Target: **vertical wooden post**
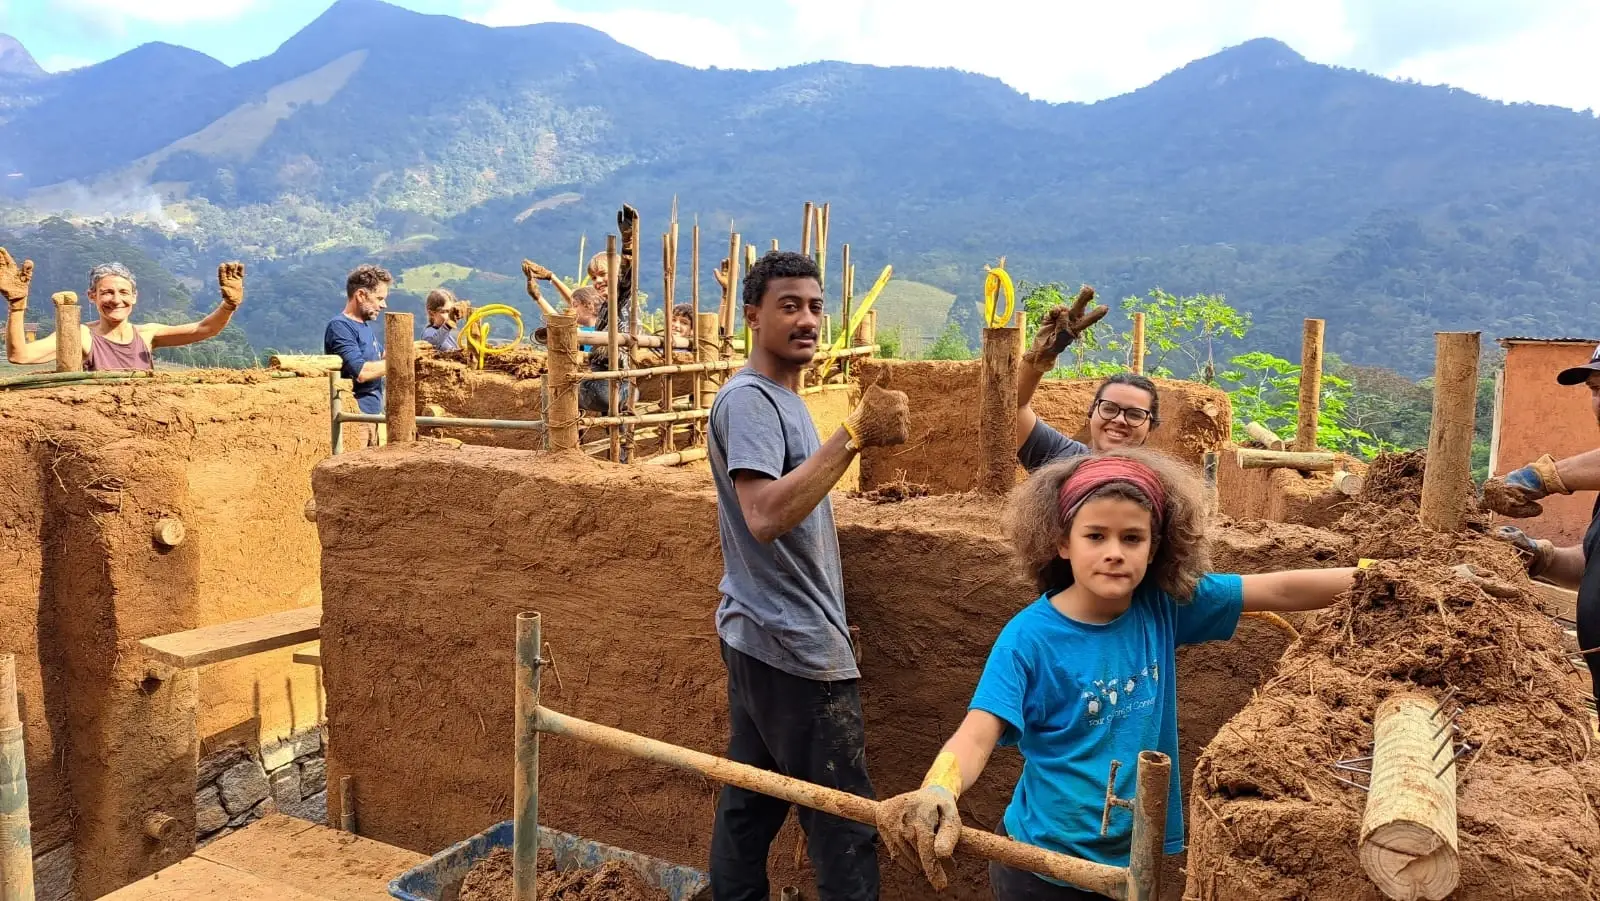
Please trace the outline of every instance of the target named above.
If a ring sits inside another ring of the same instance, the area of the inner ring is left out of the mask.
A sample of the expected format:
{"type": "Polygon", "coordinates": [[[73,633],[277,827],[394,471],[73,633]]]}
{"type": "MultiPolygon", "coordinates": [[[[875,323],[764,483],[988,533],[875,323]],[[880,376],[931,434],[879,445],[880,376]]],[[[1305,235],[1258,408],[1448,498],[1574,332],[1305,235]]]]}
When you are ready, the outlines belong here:
{"type": "Polygon", "coordinates": [[[83,350],[81,342],[81,311],[76,293],[71,292],[58,292],[52,298],[56,308],[56,372],[78,372],[83,370],[83,350]]]}
{"type": "MultiPolygon", "coordinates": [[[[617,250],[617,236],[607,235],[608,305],[608,368],[612,371],[619,370],[618,297],[619,256],[617,250]]],[[[607,416],[614,417],[619,416],[619,379],[607,379],[608,401],[607,416]]],[[[609,460],[614,463],[620,461],[621,453],[620,433],[617,425],[608,425],[607,430],[609,437],[609,460]]]]}
{"type": "Polygon", "coordinates": [[[340,777],[340,825],[342,830],[355,835],[358,830],[358,825],[355,792],[353,786],[353,776],[346,774],[340,777]]]}
{"type": "Polygon", "coordinates": [[[870,346],[876,343],[877,309],[869,309],[862,318],[852,342],[853,346],[870,346]]]}
{"type": "Polygon", "coordinates": [[[1021,354],[1015,327],[984,328],[982,336],[982,358],[980,404],[980,450],[981,468],[978,480],[978,491],[993,495],[1004,495],[1014,486],[1017,463],[1015,438],[1017,409],[1016,374],[1021,354]]]}
{"type": "Polygon", "coordinates": [[[1145,368],[1146,346],[1146,314],[1142,312],[1134,312],[1132,316],[1132,340],[1130,352],[1130,370],[1135,374],[1143,375],[1145,368]]]}
{"type": "Polygon", "coordinates": [[[1436,355],[1433,412],[1421,499],[1421,522],[1436,531],[1453,532],[1459,531],[1472,487],[1470,460],[1474,427],[1479,353],[1479,332],[1436,332],[1436,355]]]}
{"type": "Polygon", "coordinates": [[[577,341],[577,321],[575,316],[562,314],[549,318],[547,322],[548,355],[546,379],[550,386],[549,412],[546,419],[546,431],[549,449],[554,452],[577,450],[579,444],[579,417],[578,394],[581,383],[575,378],[580,368],[580,351],[577,341]]]}
{"type": "Polygon", "coordinates": [[[770,243],[770,250],[773,252],[777,252],[780,248],[779,239],[773,238],[770,243]]]}
{"type": "MultiPolygon", "coordinates": [[[[704,337],[700,304],[700,231],[696,216],[691,235],[691,266],[692,270],[691,293],[691,353],[698,362],[707,359],[701,356],[701,345],[704,337]]],[[[692,376],[691,391],[691,409],[702,409],[701,398],[705,382],[705,373],[697,372],[692,376]]],[[[701,427],[700,421],[696,420],[690,424],[691,446],[698,444],[697,437],[701,427]]]]}
{"type": "Polygon", "coordinates": [[[830,204],[825,202],[815,212],[816,225],[815,232],[815,258],[819,272],[819,285],[822,289],[825,298],[827,285],[826,277],[827,273],[827,252],[829,225],[830,204]]]}
{"type": "Polygon", "coordinates": [[[385,312],[385,415],[389,442],[413,442],[417,440],[416,421],[416,385],[414,316],[410,313],[385,312]]]}
{"type": "Polygon", "coordinates": [[[1161,883],[1171,772],[1171,759],[1165,754],[1154,751],[1141,751],[1137,763],[1135,794],[1131,801],[1133,820],[1128,871],[1127,894],[1128,901],[1157,901],[1161,896],[1161,883]]]}
{"type": "MultiPolygon", "coordinates": [[[[853,276],[850,245],[846,243],[841,246],[841,314],[840,318],[841,330],[848,330],[850,326],[853,298],[853,276]]],[[[853,357],[845,357],[841,367],[844,381],[848,382],[853,357]]],[[[844,338],[847,346],[854,346],[854,334],[844,338]]]]}
{"type": "Polygon", "coordinates": [[[1304,323],[1302,356],[1299,385],[1298,421],[1293,450],[1300,452],[1309,452],[1317,449],[1317,434],[1320,415],[1320,396],[1322,376],[1322,362],[1325,319],[1306,319],[1304,323]]]}
{"type": "Polygon", "coordinates": [[[719,321],[722,340],[732,339],[733,325],[736,320],[735,313],[740,280],[741,262],[740,249],[742,245],[740,234],[731,230],[729,241],[727,282],[724,288],[722,303],[719,313],[719,321]]]}
{"type": "MultiPolygon", "coordinates": [[[[718,324],[716,314],[712,313],[704,313],[699,315],[698,334],[695,347],[697,361],[703,363],[712,362],[721,359],[721,347],[717,337],[718,324]]],[[[698,373],[696,377],[696,409],[706,409],[710,407],[718,389],[726,377],[726,372],[715,375],[708,373],[698,373]]]]}
{"type": "Polygon", "coordinates": [[[515,705],[516,768],[514,776],[513,863],[513,884],[512,901],[536,901],[537,893],[536,865],[539,845],[538,824],[539,738],[537,723],[540,700],[541,640],[541,615],[535,612],[517,613],[515,655],[516,662],[515,705]]]}
{"type": "Polygon", "coordinates": [[[806,256],[811,256],[813,252],[813,232],[814,206],[811,201],[805,201],[803,211],[803,220],[800,253],[806,256]]]}
{"type": "Polygon", "coordinates": [[[34,901],[34,881],[23,723],[20,719],[14,653],[0,654],[0,803],[0,861],[0,901],[34,901]]]}

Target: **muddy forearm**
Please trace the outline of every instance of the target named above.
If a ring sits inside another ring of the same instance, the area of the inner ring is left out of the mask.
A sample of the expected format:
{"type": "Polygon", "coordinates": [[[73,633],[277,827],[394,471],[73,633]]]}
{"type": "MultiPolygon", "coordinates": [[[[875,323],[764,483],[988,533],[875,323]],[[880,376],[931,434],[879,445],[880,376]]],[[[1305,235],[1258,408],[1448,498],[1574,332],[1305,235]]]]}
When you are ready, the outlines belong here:
{"type": "Polygon", "coordinates": [[[825,498],[849,467],[855,453],[847,447],[848,436],[841,427],[825,442],[820,450],[791,472],[762,486],[751,511],[747,511],[747,522],[758,541],[768,542],[782,536],[800,524],[825,498]]]}
{"type": "Polygon", "coordinates": [[[1539,573],[1539,578],[1563,587],[1576,590],[1583,576],[1586,564],[1586,558],[1582,546],[1558,547],[1545,569],[1539,573]]]}

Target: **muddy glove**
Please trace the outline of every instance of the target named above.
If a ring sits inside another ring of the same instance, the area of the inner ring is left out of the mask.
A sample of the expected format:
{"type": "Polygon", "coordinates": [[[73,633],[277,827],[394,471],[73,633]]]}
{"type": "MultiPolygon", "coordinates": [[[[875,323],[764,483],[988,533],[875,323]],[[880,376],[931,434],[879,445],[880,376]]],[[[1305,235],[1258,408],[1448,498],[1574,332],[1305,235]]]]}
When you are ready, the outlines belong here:
{"type": "Polygon", "coordinates": [[[714,276],[718,285],[725,291],[728,289],[729,269],[729,261],[725,257],[714,271],[714,276]]]}
{"type": "Polygon", "coordinates": [[[26,310],[29,290],[33,273],[33,262],[25,259],[19,267],[5,248],[0,248],[0,296],[4,296],[11,311],[26,310]]]}
{"type": "Polygon", "coordinates": [[[860,403],[842,425],[849,436],[849,447],[854,450],[870,447],[883,447],[903,444],[908,438],[908,399],[904,392],[887,390],[874,383],[866,389],[860,403]]]}
{"type": "Polygon", "coordinates": [[[245,268],[243,262],[231,261],[219,265],[218,272],[218,284],[222,299],[222,303],[231,311],[236,310],[242,302],[244,295],[244,280],[245,268]]]}
{"type": "Polygon", "coordinates": [[[1071,307],[1057,306],[1047,313],[1028,352],[1023,355],[1024,362],[1041,372],[1047,372],[1054,368],[1059,354],[1087,330],[1106,316],[1109,311],[1105,305],[1097,305],[1094,310],[1086,312],[1088,304],[1095,298],[1093,287],[1083,286],[1071,307]]]}
{"type": "Polygon", "coordinates": [[[1495,512],[1518,518],[1529,518],[1542,514],[1542,507],[1537,501],[1551,494],[1570,494],[1559,475],[1554,458],[1547,454],[1530,464],[1501,477],[1489,479],[1482,488],[1482,504],[1495,512]]]}
{"type": "Polygon", "coordinates": [[[1531,578],[1538,578],[1554,560],[1555,547],[1551,541],[1532,538],[1519,529],[1509,525],[1503,525],[1488,534],[1495,538],[1513,545],[1521,554],[1526,562],[1527,572],[1531,578]]]}
{"type": "Polygon", "coordinates": [[[1517,597],[1521,593],[1518,588],[1500,580],[1480,575],[1472,565],[1464,563],[1451,568],[1457,577],[1474,585],[1491,596],[1504,599],[1517,597]]]}
{"type": "Polygon", "coordinates": [[[941,751],[919,790],[894,797],[878,805],[876,824],[890,857],[910,873],[921,871],[936,891],[947,888],[948,881],[941,861],[949,858],[955,850],[962,828],[956,801],[962,780],[954,753],[941,751]]]}

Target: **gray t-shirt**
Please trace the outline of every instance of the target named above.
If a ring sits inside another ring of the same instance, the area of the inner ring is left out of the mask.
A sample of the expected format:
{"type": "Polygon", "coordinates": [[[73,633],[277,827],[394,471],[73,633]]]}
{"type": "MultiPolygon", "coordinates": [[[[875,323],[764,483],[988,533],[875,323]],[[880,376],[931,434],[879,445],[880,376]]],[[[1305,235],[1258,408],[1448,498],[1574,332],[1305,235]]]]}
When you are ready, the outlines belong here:
{"type": "Polygon", "coordinates": [[[1064,435],[1038,418],[1027,438],[1018,451],[1018,458],[1025,471],[1031,473],[1040,468],[1062,459],[1093,453],[1088,446],[1064,435]]]}
{"type": "Polygon", "coordinates": [[[734,486],[733,475],[744,470],[778,479],[794,470],[822,447],[812,418],[800,396],[747,367],[735,373],[719,391],[711,409],[710,463],[718,495],[718,520],[725,571],[719,587],[723,596],[715,617],[719,634],[730,647],[786,673],[819,681],[851,680],[859,676],[849,639],[836,528],[830,499],[825,497],[798,526],[768,544],[757,541],[748,528],[734,486]]]}

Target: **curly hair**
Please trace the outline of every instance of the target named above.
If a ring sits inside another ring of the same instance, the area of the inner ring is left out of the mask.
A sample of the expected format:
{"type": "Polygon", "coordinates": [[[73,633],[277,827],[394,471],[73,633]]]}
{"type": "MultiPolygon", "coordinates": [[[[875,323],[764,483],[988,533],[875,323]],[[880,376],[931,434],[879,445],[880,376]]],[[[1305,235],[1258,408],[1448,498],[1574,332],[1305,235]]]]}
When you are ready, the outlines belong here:
{"type": "Polygon", "coordinates": [[[374,264],[362,264],[354,269],[348,274],[346,282],[347,298],[353,298],[358,290],[374,291],[381,284],[392,284],[393,278],[389,271],[382,267],[374,264]]]}
{"type": "MultiPolygon", "coordinates": [[[[1160,533],[1154,536],[1151,560],[1144,579],[1183,603],[1191,599],[1197,583],[1210,568],[1203,486],[1191,468],[1159,452],[1141,449],[1116,449],[1095,456],[1127,458],[1146,465],[1157,474],[1166,491],[1166,508],[1160,533]]],[[[1069,561],[1059,555],[1059,546],[1070,530],[1071,522],[1063,522],[1059,505],[1060,488],[1080,464],[1095,457],[1084,455],[1063,460],[1038,470],[1010,493],[1003,523],[1017,559],[1034,578],[1038,590],[1051,595],[1073,585],[1074,580],[1069,561]]],[[[1134,500],[1149,510],[1150,500],[1127,483],[1111,483],[1097,490],[1090,498],[1120,497],[1134,500]]]]}
{"type": "Polygon", "coordinates": [[[744,305],[760,305],[769,282],[779,279],[792,278],[810,278],[820,281],[820,272],[815,262],[808,256],[796,252],[770,251],[750,267],[743,280],[742,293],[744,305]]]}

